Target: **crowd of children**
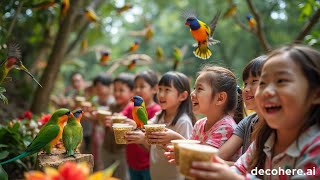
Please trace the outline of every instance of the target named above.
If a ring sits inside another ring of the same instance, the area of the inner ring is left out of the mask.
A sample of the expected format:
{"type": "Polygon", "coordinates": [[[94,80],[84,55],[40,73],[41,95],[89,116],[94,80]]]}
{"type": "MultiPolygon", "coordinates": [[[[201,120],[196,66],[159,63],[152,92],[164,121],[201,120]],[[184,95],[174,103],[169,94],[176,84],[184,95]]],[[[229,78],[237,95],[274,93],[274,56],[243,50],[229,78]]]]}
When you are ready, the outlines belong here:
{"type": "Polygon", "coordinates": [[[95,157],[95,169],[104,169],[119,159],[120,166],[113,175],[124,180],[130,180],[184,179],[177,168],[173,151],[170,140],[181,139],[192,139],[219,149],[218,155],[213,158],[211,162],[193,162],[190,172],[195,179],[320,179],[320,52],[310,47],[301,45],[288,45],[256,58],[249,62],[243,69],[242,76],[243,86],[239,85],[238,79],[233,72],[226,68],[218,66],[205,66],[199,71],[192,92],[188,77],[180,72],[168,72],[162,75],[159,81],[156,72],[149,70],[140,72],[136,75],[121,73],[114,80],[106,76],[99,76],[93,80],[94,96],[92,100],[95,110],[85,109],[90,112],[84,118],[83,125],[89,122],[94,122],[90,128],[90,136],[85,136],[84,143],[90,143],[90,151],[95,157]],[[111,116],[106,116],[103,124],[97,122],[96,109],[102,109],[121,114],[127,117],[126,123],[135,125],[132,115],[133,105],[129,100],[135,95],[143,97],[148,115],[148,124],[166,124],[166,129],[162,132],[154,132],[146,136],[142,128],[125,134],[126,145],[115,144],[111,116]],[[194,114],[201,114],[205,117],[196,121],[194,114]]]}

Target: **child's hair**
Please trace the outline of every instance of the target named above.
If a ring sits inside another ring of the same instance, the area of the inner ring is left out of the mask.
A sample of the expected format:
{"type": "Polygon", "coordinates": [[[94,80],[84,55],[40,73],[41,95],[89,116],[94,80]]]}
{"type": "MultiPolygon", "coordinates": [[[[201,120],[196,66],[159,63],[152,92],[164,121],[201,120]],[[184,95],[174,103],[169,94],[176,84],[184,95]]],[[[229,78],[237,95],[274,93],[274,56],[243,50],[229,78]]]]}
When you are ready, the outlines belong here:
{"type": "Polygon", "coordinates": [[[113,81],[111,77],[109,76],[101,75],[99,75],[93,79],[93,85],[95,86],[99,83],[103,84],[105,86],[109,86],[111,85],[113,81]]]}
{"type": "MultiPolygon", "coordinates": [[[[267,60],[275,56],[284,55],[284,54],[300,67],[303,73],[308,81],[309,85],[309,93],[315,90],[319,90],[320,86],[320,53],[316,50],[306,46],[298,45],[290,45],[274,50],[268,55],[267,60]]],[[[259,126],[256,128],[257,132],[257,136],[255,136],[255,150],[250,164],[252,169],[256,167],[263,169],[265,162],[266,156],[263,151],[264,147],[264,144],[268,138],[275,129],[270,128],[265,121],[261,121],[263,122],[258,122],[259,126]]],[[[312,106],[309,111],[306,117],[306,121],[303,126],[300,130],[299,135],[307,128],[315,124],[320,125],[320,105],[318,104],[312,106]]]]}
{"type": "MultiPolygon", "coordinates": [[[[155,72],[155,71],[150,70],[147,70],[143,71],[137,74],[134,80],[135,83],[137,80],[137,79],[141,78],[148,83],[151,87],[152,88],[154,88],[158,83],[158,77],[156,73],[155,72]]],[[[153,99],[157,104],[158,100],[157,101],[156,93],[153,98],[153,99]]]]}
{"type": "Polygon", "coordinates": [[[244,81],[248,79],[251,74],[253,77],[257,77],[261,75],[261,71],[264,63],[265,63],[267,57],[266,55],[262,55],[250,61],[244,68],[242,72],[242,80],[244,81]]]}
{"type": "Polygon", "coordinates": [[[114,79],[113,83],[119,82],[123,83],[127,85],[131,91],[133,90],[134,86],[134,76],[133,74],[125,73],[121,73],[114,79]]]}
{"type": "Polygon", "coordinates": [[[237,123],[238,122],[243,119],[243,104],[240,95],[240,93],[238,93],[238,87],[236,78],[234,74],[229,70],[225,68],[216,66],[206,66],[198,73],[198,77],[201,74],[205,74],[206,79],[212,89],[212,98],[214,97],[216,93],[221,92],[226,92],[227,94],[227,102],[224,111],[225,114],[233,113],[234,111],[234,119],[237,123]]]}
{"type": "MultiPolygon", "coordinates": [[[[182,73],[178,72],[168,72],[163,75],[158,84],[159,85],[171,87],[172,86],[177,90],[179,94],[183,93],[184,91],[188,91],[188,95],[186,99],[182,102],[181,103],[178,109],[178,111],[176,115],[170,124],[174,126],[177,122],[179,118],[184,114],[182,113],[186,113],[192,121],[193,125],[195,122],[195,117],[192,110],[192,104],[190,94],[190,85],[188,79],[188,77],[182,73]]],[[[159,114],[158,119],[159,119],[164,115],[165,111],[163,111],[159,114]]]]}

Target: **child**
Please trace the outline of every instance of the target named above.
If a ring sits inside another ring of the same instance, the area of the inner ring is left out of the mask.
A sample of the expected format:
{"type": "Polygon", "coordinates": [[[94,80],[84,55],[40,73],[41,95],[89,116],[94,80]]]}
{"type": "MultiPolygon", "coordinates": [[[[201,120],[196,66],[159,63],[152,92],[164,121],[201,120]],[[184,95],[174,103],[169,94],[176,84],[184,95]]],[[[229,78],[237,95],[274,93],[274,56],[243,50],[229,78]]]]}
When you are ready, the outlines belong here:
{"type": "MultiPolygon", "coordinates": [[[[241,154],[244,154],[250,145],[251,143],[253,128],[259,117],[257,113],[254,113],[241,121],[238,125],[233,134],[229,139],[219,150],[219,157],[225,160],[230,160],[234,154],[236,154],[241,147],[242,146],[241,154]]],[[[256,58],[249,62],[243,70],[242,75],[243,80],[244,84],[244,88],[242,92],[243,99],[245,103],[247,110],[255,111],[257,112],[255,100],[254,96],[257,89],[261,71],[263,65],[266,59],[266,56],[261,56],[256,58]]],[[[233,165],[232,161],[230,164],[233,165]]]]}
{"type": "MultiPolygon", "coordinates": [[[[128,170],[125,155],[125,145],[120,145],[115,143],[114,133],[111,127],[112,123],[110,118],[106,118],[106,123],[105,134],[102,152],[103,163],[105,168],[109,167],[113,163],[117,160],[120,160],[120,164],[113,174],[113,176],[124,180],[129,179],[128,170]]],[[[116,103],[110,105],[109,110],[113,113],[118,113],[122,111],[126,105],[128,105],[133,94],[134,80],[134,76],[130,74],[125,73],[121,73],[115,78],[113,82],[114,92],[114,96],[116,103]]]]}
{"type": "MultiPolygon", "coordinates": [[[[158,84],[159,88],[157,95],[162,111],[156,116],[150,120],[153,123],[161,124],[165,124],[168,129],[166,132],[161,133],[157,133],[149,136],[149,141],[154,142],[160,144],[168,144],[173,137],[171,132],[174,131],[178,133],[184,137],[184,138],[189,139],[191,134],[192,128],[192,122],[194,118],[192,111],[191,97],[189,96],[190,92],[190,87],[187,76],[181,73],[177,72],[169,72],[164,74],[158,84]]],[[[184,177],[180,175],[175,165],[169,164],[166,159],[163,155],[165,151],[160,147],[155,145],[151,145],[150,152],[150,172],[152,180],[173,179],[184,179],[184,177]]],[[[127,133],[127,138],[129,141],[132,133],[127,133]]]]}
{"type": "MultiPolygon", "coordinates": [[[[149,120],[160,110],[160,106],[155,102],[155,96],[157,92],[157,88],[158,80],[156,73],[154,71],[148,70],[149,71],[144,71],[140,73],[135,77],[134,84],[134,91],[135,95],[141,96],[144,100],[149,120]]],[[[150,180],[149,163],[149,151],[140,145],[138,144],[128,144],[126,147],[126,154],[127,162],[129,167],[130,177],[131,180],[150,180]]],[[[131,119],[133,119],[132,114],[133,105],[132,103],[125,107],[125,108],[121,113],[131,119]]]]}
{"type": "MultiPolygon", "coordinates": [[[[95,77],[93,81],[93,85],[95,90],[96,95],[97,96],[93,98],[93,103],[97,108],[97,110],[101,109],[102,110],[108,110],[110,105],[114,102],[114,98],[112,94],[112,78],[108,76],[102,75],[98,75],[100,76],[95,77]]],[[[104,134],[104,127],[97,123],[95,123],[93,127],[93,150],[92,154],[94,155],[95,169],[95,170],[99,170],[103,169],[103,163],[101,157],[101,153],[104,134]]],[[[91,117],[91,119],[95,119],[95,117],[91,117]]]]}
{"type": "MultiPolygon", "coordinates": [[[[193,106],[193,112],[205,115],[206,117],[197,121],[193,129],[191,139],[198,140],[203,144],[207,144],[212,146],[216,148],[220,148],[232,135],[233,131],[236,127],[236,124],[230,114],[233,114],[238,104],[238,98],[236,77],[231,71],[227,69],[222,67],[212,66],[213,67],[207,66],[200,71],[195,83],[195,87],[193,92],[191,94],[191,98],[193,106]]],[[[171,154],[166,152],[166,154],[170,160],[168,160],[172,163],[171,154]]],[[[180,139],[184,139],[181,136],[180,139]]]]}
{"type": "Polygon", "coordinates": [[[220,159],[215,157],[215,163],[208,163],[194,162],[191,172],[196,178],[217,179],[254,179],[256,175],[264,179],[320,179],[320,100],[320,52],[314,49],[300,45],[291,45],[273,51],[268,57],[266,62],[263,67],[257,91],[255,95],[257,106],[265,121],[262,121],[262,125],[255,140],[250,146],[247,151],[235,164],[232,168],[235,172],[231,171],[225,163],[220,159]]]}

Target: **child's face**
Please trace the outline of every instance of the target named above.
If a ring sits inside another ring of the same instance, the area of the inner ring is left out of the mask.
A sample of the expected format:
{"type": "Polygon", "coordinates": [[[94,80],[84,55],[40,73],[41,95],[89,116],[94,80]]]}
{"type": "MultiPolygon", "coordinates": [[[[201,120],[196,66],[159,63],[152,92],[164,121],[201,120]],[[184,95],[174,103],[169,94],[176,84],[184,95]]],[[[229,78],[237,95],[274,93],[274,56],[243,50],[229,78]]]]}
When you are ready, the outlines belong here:
{"type": "Polygon", "coordinates": [[[110,87],[108,86],[106,86],[101,83],[97,83],[95,87],[95,91],[98,97],[100,98],[104,98],[109,95],[110,91],[110,87]]]}
{"type": "Polygon", "coordinates": [[[175,108],[177,108],[180,104],[181,103],[180,101],[179,94],[177,90],[177,89],[172,86],[168,87],[170,86],[159,85],[158,89],[157,98],[158,96],[159,105],[160,105],[162,110],[170,109],[175,108]]]}
{"type": "Polygon", "coordinates": [[[251,110],[256,110],[255,95],[257,87],[258,87],[259,77],[255,77],[250,74],[248,78],[244,81],[244,88],[242,94],[242,96],[246,106],[246,109],[251,110]]]}
{"type": "Polygon", "coordinates": [[[140,78],[136,79],[136,80],[134,84],[134,91],[135,95],[141,96],[147,104],[150,100],[152,100],[153,97],[156,92],[155,88],[152,88],[150,84],[148,84],[143,78],[140,78]]]}
{"type": "Polygon", "coordinates": [[[191,94],[191,98],[193,110],[194,113],[198,114],[202,114],[207,115],[211,110],[212,112],[212,103],[213,105],[212,96],[212,89],[205,78],[205,76],[204,74],[200,74],[196,80],[195,85],[195,87],[191,94]]]}
{"type": "Polygon", "coordinates": [[[311,106],[311,97],[308,91],[308,81],[299,66],[295,63],[286,55],[277,55],[268,60],[265,64],[262,71],[258,88],[256,94],[256,100],[257,106],[270,127],[276,129],[285,129],[296,130],[300,128],[304,122],[304,119],[311,106]]]}
{"type": "Polygon", "coordinates": [[[133,96],[133,92],[129,87],[128,85],[122,82],[118,81],[117,80],[114,84],[114,96],[117,103],[117,104],[121,105],[125,105],[129,102],[131,97],[133,96]]]}

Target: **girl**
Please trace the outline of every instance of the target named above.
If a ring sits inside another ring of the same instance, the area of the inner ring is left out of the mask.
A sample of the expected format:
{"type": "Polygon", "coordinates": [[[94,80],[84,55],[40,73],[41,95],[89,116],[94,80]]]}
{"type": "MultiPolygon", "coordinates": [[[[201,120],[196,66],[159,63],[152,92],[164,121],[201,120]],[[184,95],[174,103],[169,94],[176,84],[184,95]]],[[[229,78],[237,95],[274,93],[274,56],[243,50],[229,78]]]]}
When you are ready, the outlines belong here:
{"type": "MultiPolygon", "coordinates": [[[[193,129],[191,139],[198,140],[203,144],[207,144],[217,148],[220,148],[231,136],[236,126],[235,122],[230,114],[233,114],[236,108],[238,101],[237,84],[235,75],[229,70],[222,67],[212,66],[213,67],[207,66],[200,71],[195,84],[195,90],[191,93],[191,97],[193,108],[193,112],[205,115],[206,117],[197,121],[193,129]]],[[[168,161],[172,162],[172,153],[166,151],[165,155],[167,155],[170,160],[168,161]]],[[[181,135],[179,139],[184,139],[181,135]]]]}
{"type": "Polygon", "coordinates": [[[320,53],[312,48],[299,45],[291,45],[275,50],[269,55],[265,64],[263,67],[259,84],[256,94],[256,100],[258,108],[265,120],[262,125],[254,142],[250,146],[247,151],[235,164],[232,168],[236,173],[232,172],[221,159],[215,157],[215,163],[206,163],[194,162],[191,172],[196,178],[215,179],[253,179],[257,175],[264,179],[319,179],[320,175],[319,167],[320,161],[320,59],[320,53]]]}
{"type": "MultiPolygon", "coordinates": [[[[247,110],[254,111],[258,112],[247,117],[240,122],[234,132],[230,139],[219,149],[219,157],[225,160],[229,160],[242,146],[241,154],[244,154],[250,145],[251,143],[253,128],[257,121],[261,116],[257,110],[254,96],[257,89],[262,67],[266,59],[266,56],[261,56],[256,58],[249,62],[243,70],[242,75],[243,80],[244,84],[244,88],[242,92],[243,99],[245,103],[247,110]]],[[[232,161],[229,165],[233,165],[232,161]]]]}
{"type": "MultiPolygon", "coordinates": [[[[175,139],[175,135],[174,131],[178,133],[185,138],[189,139],[191,134],[192,128],[192,122],[194,118],[192,111],[191,97],[189,96],[190,92],[190,87],[187,76],[181,73],[177,72],[169,72],[164,74],[158,84],[159,88],[157,96],[162,110],[157,116],[150,120],[151,123],[166,124],[168,128],[166,132],[158,133],[149,136],[150,141],[160,144],[168,144],[173,139],[175,139]]],[[[166,159],[163,155],[165,150],[159,146],[151,145],[150,152],[150,171],[152,180],[175,179],[184,179],[184,177],[180,175],[175,165],[169,164],[166,159]]],[[[130,138],[130,134],[128,134],[128,138],[130,138]]]]}
{"type": "MultiPolygon", "coordinates": [[[[149,119],[154,117],[155,113],[160,110],[160,106],[155,102],[156,98],[155,97],[157,90],[158,79],[156,74],[154,71],[148,70],[149,71],[144,71],[140,73],[135,77],[134,84],[134,91],[135,95],[141,96],[144,100],[149,119]]],[[[140,145],[138,144],[128,144],[126,147],[126,154],[127,162],[129,167],[130,179],[133,180],[150,180],[149,163],[149,151],[140,145]]],[[[127,106],[124,109],[121,113],[131,119],[133,119],[132,114],[133,105],[132,103],[127,106]]]]}

